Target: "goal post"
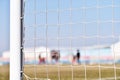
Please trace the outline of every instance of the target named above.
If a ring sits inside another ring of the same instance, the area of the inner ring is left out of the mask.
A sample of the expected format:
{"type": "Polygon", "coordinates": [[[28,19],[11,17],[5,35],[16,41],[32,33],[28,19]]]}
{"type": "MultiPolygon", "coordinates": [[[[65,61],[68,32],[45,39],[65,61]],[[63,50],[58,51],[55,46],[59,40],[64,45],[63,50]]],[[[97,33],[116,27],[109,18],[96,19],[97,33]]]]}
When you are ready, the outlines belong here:
{"type": "Polygon", "coordinates": [[[22,50],[22,24],[21,24],[23,20],[22,19],[22,2],[24,1],[20,0],[10,0],[10,80],[22,80],[22,71],[21,73],[22,67],[22,54],[21,56],[22,50]]]}

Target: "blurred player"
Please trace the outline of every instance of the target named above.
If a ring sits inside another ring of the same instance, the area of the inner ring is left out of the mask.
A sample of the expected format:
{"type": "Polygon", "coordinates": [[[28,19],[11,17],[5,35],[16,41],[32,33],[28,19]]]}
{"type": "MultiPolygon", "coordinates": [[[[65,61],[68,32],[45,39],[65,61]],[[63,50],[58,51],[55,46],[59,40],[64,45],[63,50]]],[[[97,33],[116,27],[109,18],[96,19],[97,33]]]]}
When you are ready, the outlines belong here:
{"type": "Polygon", "coordinates": [[[45,58],[42,58],[40,54],[39,56],[39,64],[45,64],[45,58]]]}
{"type": "Polygon", "coordinates": [[[77,55],[76,53],[77,61],[78,65],[80,62],[80,56],[81,58],[79,50],[77,50],[77,55]]]}

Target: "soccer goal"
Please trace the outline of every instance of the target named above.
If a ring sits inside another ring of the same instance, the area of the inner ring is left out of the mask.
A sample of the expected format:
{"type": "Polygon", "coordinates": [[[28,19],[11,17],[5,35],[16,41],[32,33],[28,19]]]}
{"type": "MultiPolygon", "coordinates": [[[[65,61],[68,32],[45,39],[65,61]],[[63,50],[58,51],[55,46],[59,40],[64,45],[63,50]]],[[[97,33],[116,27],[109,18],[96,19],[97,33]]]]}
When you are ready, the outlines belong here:
{"type": "Polygon", "coordinates": [[[120,78],[120,0],[10,0],[10,80],[119,80],[120,78]]]}

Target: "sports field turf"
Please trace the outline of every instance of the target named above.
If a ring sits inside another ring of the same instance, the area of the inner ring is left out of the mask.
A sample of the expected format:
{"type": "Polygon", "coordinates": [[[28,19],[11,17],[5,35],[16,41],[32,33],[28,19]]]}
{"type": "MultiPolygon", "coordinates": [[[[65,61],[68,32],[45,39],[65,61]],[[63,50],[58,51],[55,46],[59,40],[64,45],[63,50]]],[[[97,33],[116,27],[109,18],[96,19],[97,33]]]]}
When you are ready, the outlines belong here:
{"type": "MultiPolygon", "coordinates": [[[[101,75],[101,78],[104,78],[104,80],[115,80],[114,77],[115,75],[116,74],[117,79],[118,80],[120,80],[120,65],[116,65],[116,68],[117,69],[112,68],[115,66],[113,65],[101,65],[101,68],[99,68],[99,65],[86,65],[86,67],[83,65],[74,65],[72,68],[71,65],[60,65],[58,68],[58,65],[36,65],[36,68],[34,68],[34,65],[25,65],[24,70],[25,74],[31,78],[36,76],[37,77],[42,79],[35,79],[38,80],[47,80],[44,78],[48,77],[51,80],[72,80],[72,76],[73,76],[73,80],[85,80],[85,69],[86,71],[86,80],[98,80],[101,75]],[[115,72],[116,69],[116,71],[116,73],[115,72]]],[[[9,80],[9,66],[7,65],[5,66],[0,66],[0,80],[9,80]]],[[[28,80],[26,79],[24,78],[24,80],[28,80]]]]}

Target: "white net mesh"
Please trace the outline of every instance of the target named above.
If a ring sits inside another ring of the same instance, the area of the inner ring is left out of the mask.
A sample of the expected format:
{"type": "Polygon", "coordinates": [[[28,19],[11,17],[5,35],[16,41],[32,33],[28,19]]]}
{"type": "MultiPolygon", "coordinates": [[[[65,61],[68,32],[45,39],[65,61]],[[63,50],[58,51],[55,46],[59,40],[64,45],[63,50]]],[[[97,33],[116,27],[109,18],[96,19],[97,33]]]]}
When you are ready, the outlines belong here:
{"type": "Polygon", "coordinates": [[[120,78],[120,48],[119,38],[120,30],[120,0],[51,0],[27,0],[25,1],[24,24],[24,32],[25,36],[24,39],[24,51],[25,59],[24,64],[25,62],[24,69],[24,79],[27,80],[119,80],[120,78]]]}

